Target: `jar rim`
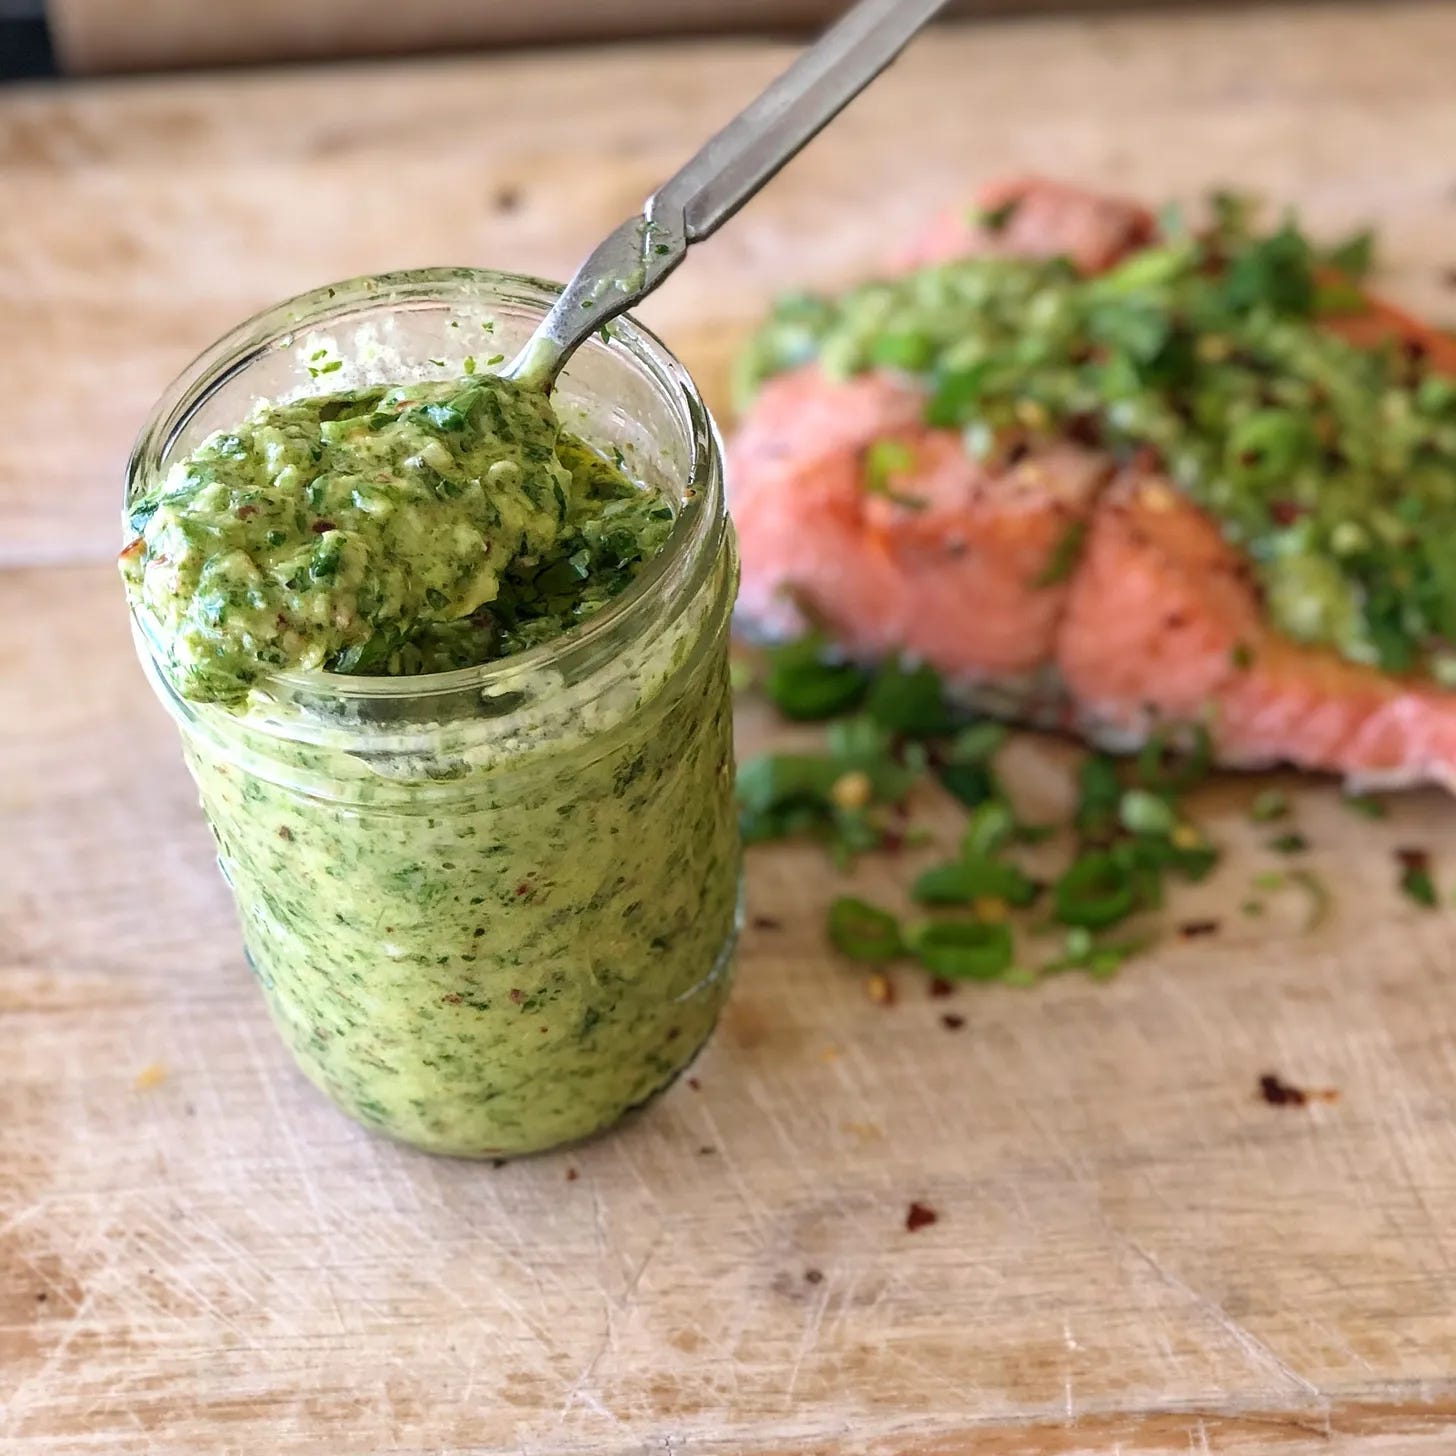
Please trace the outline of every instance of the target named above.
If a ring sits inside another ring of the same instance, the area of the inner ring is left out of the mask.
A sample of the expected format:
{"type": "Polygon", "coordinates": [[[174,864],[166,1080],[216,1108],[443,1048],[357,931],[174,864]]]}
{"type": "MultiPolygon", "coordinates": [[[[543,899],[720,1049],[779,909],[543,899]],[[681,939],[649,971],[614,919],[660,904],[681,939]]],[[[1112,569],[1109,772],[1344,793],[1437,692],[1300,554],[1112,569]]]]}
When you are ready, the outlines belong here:
{"type": "MultiPolygon", "coordinates": [[[[661,550],[622,592],[584,621],[541,644],[479,665],[430,674],[369,676],[316,670],[271,672],[257,686],[334,700],[418,699],[493,688],[544,668],[563,668],[592,656],[604,639],[651,614],[666,591],[709,568],[721,548],[725,519],[721,440],[702,396],[685,367],[654,332],[628,313],[605,325],[602,339],[583,347],[618,349],[650,376],[672,408],[690,450],[683,496],[673,528],[661,550]]],[[[181,432],[208,400],[257,358],[293,343],[296,333],[343,320],[366,307],[391,303],[468,301],[523,305],[544,315],[564,287],[528,274],[463,267],[429,267],[358,276],[309,290],[265,308],[235,326],[195,358],[168,384],[137,436],[126,465],[123,515],[149,470],[162,465],[181,432]]],[[[167,684],[149,616],[131,605],[132,619],[167,684]]]]}

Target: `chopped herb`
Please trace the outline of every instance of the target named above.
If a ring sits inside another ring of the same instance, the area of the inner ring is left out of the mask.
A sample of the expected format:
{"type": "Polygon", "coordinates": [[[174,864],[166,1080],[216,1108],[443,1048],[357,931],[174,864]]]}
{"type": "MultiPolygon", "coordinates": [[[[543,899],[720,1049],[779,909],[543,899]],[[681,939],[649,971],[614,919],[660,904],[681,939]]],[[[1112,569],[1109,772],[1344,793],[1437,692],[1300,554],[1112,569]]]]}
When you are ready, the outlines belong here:
{"type": "Polygon", "coordinates": [[[1122,782],[1116,765],[1111,759],[1093,753],[1083,760],[1078,773],[1079,797],[1074,816],[1075,827],[1087,838],[1103,838],[1117,827],[1123,791],[1122,782]]]}
{"type": "Polygon", "coordinates": [[[1283,792],[1271,789],[1261,791],[1255,798],[1250,808],[1250,819],[1256,823],[1265,823],[1285,817],[1289,812],[1289,805],[1287,797],[1283,792]]]}
{"type": "Polygon", "coordinates": [[[1137,776],[1142,786],[1158,792],[1180,793],[1190,789],[1207,777],[1212,764],[1212,744],[1207,730],[1201,723],[1193,729],[1191,746],[1186,749],[1161,732],[1152,733],[1137,757],[1137,776]]]}
{"type": "Polygon", "coordinates": [[[1316,929],[1326,920],[1332,904],[1332,897],[1324,882],[1312,871],[1298,867],[1289,872],[1289,882],[1302,890],[1308,899],[1308,909],[1302,929],[1306,934],[1316,929]]]}
{"type": "Polygon", "coordinates": [[[865,704],[867,713],[876,723],[889,730],[914,736],[928,736],[947,732],[956,726],[954,717],[946,703],[940,678],[934,669],[925,664],[909,665],[897,659],[884,666],[876,676],[865,704]]]}
{"type": "Polygon", "coordinates": [[[1231,664],[1240,671],[1247,671],[1254,663],[1254,653],[1247,643],[1240,642],[1235,644],[1230,653],[1231,664]]]}
{"type": "Polygon", "coordinates": [[[768,654],[768,668],[764,684],[767,695],[785,716],[800,721],[830,718],[857,705],[864,697],[871,680],[870,672],[840,657],[821,636],[810,636],[792,643],[771,649],[768,654]]]}
{"type": "Polygon", "coordinates": [[[1089,930],[1077,926],[1066,933],[1063,955],[1047,963],[1041,968],[1043,974],[1054,974],[1074,970],[1083,970],[1096,979],[1110,979],[1126,961],[1146,948],[1146,941],[1136,941],[1113,943],[1098,943],[1089,930]]]}
{"type": "Polygon", "coordinates": [[[1375,260],[1375,238],[1373,230],[1367,228],[1356,232],[1327,250],[1325,254],[1325,261],[1351,279],[1363,279],[1372,272],[1375,260]]]}
{"type": "Polygon", "coordinates": [[[1037,898],[1038,886],[1016,866],[979,855],[928,868],[918,876],[912,887],[912,896],[918,903],[935,905],[970,904],[979,900],[994,899],[1018,906],[1030,905],[1037,898]]]}
{"type": "Polygon", "coordinates": [[[1401,848],[1396,851],[1396,857],[1401,869],[1399,887],[1406,896],[1415,903],[1425,908],[1435,908],[1439,902],[1430,868],[1430,857],[1427,851],[1415,848],[1401,848]]]}
{"type": "Polygon", "coordinates": [[[827,921],[828,934],[832,944],[840,953],[853,960],[878,964],[891,962],[903,953],[904,946],[898,921],[893,915],[860,899],[852,897],[839,897],[830,905],[827,921]]]}
{"type": "Polygon", "coordinates": [[[922,499],[895,491],[891,486],[892,475],[905,473],[913,469],[916,463],[915,454],[909,446],[894,439],[881,439],[871,444],[866,450],[864,458],[864,490],[870,494],[883,496],[897,504],[910,509],[924,509],[926,504],[922,499]]]}
{"type": "Polygon", "coordinates": [[[1000,792],[999,783],[990,767],[984,762],[973,761],[964,763],[948,762],[936,765],[936,775],[944,787],[965,806],[973,808],[995,799],[1000,792]]]}
{"type": "Polygon", "coordinates": [[[946,921],[925,923],[910,935],[910,950],[920,964],[938,976],[953,980],[996,980],[1013,962],[1013,942],[1010,927],[1003,923],[988,924],[975,921],[946,921]]]}
{"type": "Polygon", "coordinates": [[[1053,547],[1042,570],[1033,580],[1032,586],[1039,589],[1062,583],[1069,578],[1080,557],[1086,534],[1086,523],[1080,519],[1069,523],[1053,547]]]}
{"type": "Polygon", "coordinates": [[[1053,894],[1055,919],[1066,925],[1094,929],[1105,928],[1125,918],[1137,908],[1139,903],[1138,887],[1132,874],[1113,854],[1093,850],[1083,855],[1072,864],[1055,883],[1053,894]]]}
{"type": "Polygon", "coordinates": [[[1370,820],[1384,819],[1388,813],[1388,807],[1383,801],[1368,795],[1345,794],[1341,796],[1341,802],[1350,811],[1370,820]]]}
{"type": "Polygon", "coordinates": [[[1290,831],[1276,837],[1268,842],[1267,848],[1281,854],[1292,855],[1306,852],[1310,847],[1309,842],[1304,835],[1296,831],[1290,831]]]}
{"type": "Polygon", "coordinates": [[[1022,197],[1015,197],[992,207],[978,209],[974,215],[974,221],[984,230],[994,235],[1004,232],[1011,222],[1023,201],[1022,197]]]}
{"type": "Polygon", "coordinates": [[[1017,826],[1011,810],[1003,800],[993,799],[975,807],[970,816],[962,841],[962,854],[967,860],[993,854],[1014,837],[1017,826]]]}
{"type": "Polygon", "coordinates": [[[1167,835],[1177,825],[1177,816],[1172,806],[1166,798],[1145,789],[1134,788],[1126,791],[1120,800],[1119,815],[1123,827],[1135,834],[1167,835]]]}

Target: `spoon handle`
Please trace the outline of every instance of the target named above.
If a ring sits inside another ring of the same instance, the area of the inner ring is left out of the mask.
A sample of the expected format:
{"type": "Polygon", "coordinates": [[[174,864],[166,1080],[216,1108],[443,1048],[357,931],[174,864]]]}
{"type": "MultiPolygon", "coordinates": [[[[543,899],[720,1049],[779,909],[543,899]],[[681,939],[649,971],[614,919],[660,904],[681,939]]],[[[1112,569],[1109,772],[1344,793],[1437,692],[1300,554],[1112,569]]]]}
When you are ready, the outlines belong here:
{"type": "Polygon", "coordinates": [[[641,213],[620,224],[591,253],[504,374],[530,386],[549,389],[572,352],[596,330],[653,291],[682,260],[689,245],[708,236],[740,208],[883,70],[947,0],[859,0],[774,82],[700,149],[680,171],[649,197],[641,213]]]}

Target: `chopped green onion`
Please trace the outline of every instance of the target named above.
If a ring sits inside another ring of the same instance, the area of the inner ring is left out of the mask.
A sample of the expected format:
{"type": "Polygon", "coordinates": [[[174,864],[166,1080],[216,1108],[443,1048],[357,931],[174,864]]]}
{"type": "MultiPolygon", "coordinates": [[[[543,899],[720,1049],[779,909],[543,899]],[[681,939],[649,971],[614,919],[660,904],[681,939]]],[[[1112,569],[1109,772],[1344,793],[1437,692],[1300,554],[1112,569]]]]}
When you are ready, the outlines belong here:
{"type": "Polygon", "coordinates": [[[870,717],[884,728],[911,736],[930,736],[947,732],[957,725],[945,701],[941,679],[934,669],[925,664],[911,666],[898,659],[882,667],[872,683],[865,706],[870,717]]]}
{"type": "Polygon", "coordinates": [[[1188,752],[1182,752],[1161,732],[1151,734],[1137,758],[1137,776],[1143,786],[1154,791],[1180,793],[1194,786],[1207,776],[1212,762],[1211,740],[1205,727],[1201,724],[1194,726],[1192,745],[1188,752]]]}
{"type": "Polygon", "coordinates": [[[1074,819],[1077,829],[1085,835],[1099,837],[1110,832],[1116,827],[1123,789],[1117,766],[1103,755],[1094,754],[1084,759],[1079,769],[1079,797],[1074,819]]]}
{"type": "Polygon", "coordinates": [[[922,904],[969,904],[982,899],[1002,900],[1011,905],[1024,906],[1034,902],[1038,892],[1037,884],[1016,866],[982,856],[954,861],[931,867],[918,876],[912,888],[913,899],[922,904]]]}
{"type": "Polygon", "coordinates": [[[820,720],[831,717],[856,705],[866,695],[872,675],[859,666],[842,660],[822,637],[810,636],[769,650],[764,688],[769,698],[785,716],[800,721],[820,720]]]}
{"type": "Polygon", "coordinates": [[[1130,832],[1136,834],[1162,835],[1170,833],[1177,823],[1177,816],[1166,798],[1147,790],[1134,788],[1125,792],[1120,800],[1119,817],[1124,827],[1130,832]]]}
{"type": "Polygon", "coordinates": [[[878,964],[893,960],[903,953],[904,945],[897,919],[888,912],[855,897],[839,897],[830,906],[827,919],[828,935],[835,948],[850,959],[878,964]]]}
{"type": "Polygon", "coordinates": [[[994,853],[1012,838],[1016,827],[1016,821],[1009,807],[1002,799],[992,799],[978,806],[972,811],[962,842],[962,853],[969,859],[994,853]]]}
{"type": "Polygon", "coordinates": [[[962,922],[932,922],[919,928],[910,938],[911,950],[921,965],[935,974],[949,979],[996,980],[1011,967],[1015,955],[1011,929],[1004,923],[989,924],[975,921],[962,922]]]}
{"type": "Polygon", "coordinates": [[[1066,925],[1096,929],[1105,928],[1125,918],[1137,908],[1138,898],[1133,876],[1108,853],[1090,852],[1077,859],[1057,881],[1054,888],[1054,913],[1057,920],[1066,925]]]}
{"type": "Polygon", "coordinates": [[[1383,801],[1368,795],[1346,794],[1341,796],[1341,802],[1350,811],[1370,820],[1384,819],[1388,813],[1388,807],[1383,801]]]}
{"type": "Polygon", "coordinates": [[[1053,547],[1044,568],[1032,581],[1033,588],[1041,589],[1062,583],[1069,578],[1080,557],[1087,530],[1086,523],[1076,519],[1068,525],[1053,547]]]}
{"type": "Polygon", "coordinates": [[[1269,789],[1260,792],[1255,798],[1250,810],[1250,819],[1256,823],[1269,822],[1286,816],[1289,811],[1289,803],[1286,795],[1279,790],[1269,789]]]}

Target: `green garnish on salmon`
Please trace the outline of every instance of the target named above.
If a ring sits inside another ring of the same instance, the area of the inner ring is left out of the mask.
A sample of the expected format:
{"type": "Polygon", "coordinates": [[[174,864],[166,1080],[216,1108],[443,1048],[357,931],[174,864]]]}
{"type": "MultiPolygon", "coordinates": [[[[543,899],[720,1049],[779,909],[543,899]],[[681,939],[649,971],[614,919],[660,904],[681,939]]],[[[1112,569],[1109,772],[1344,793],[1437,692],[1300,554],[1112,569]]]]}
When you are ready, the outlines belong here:
{"type": "Polygon", "coordinates": [[[1134,252],[1107,272],[1087,277],[1061,258],[970,256],[857,287],[837,298],[801,295],[782,300],[741,361],[737,385],[745,403],[771,375],[814,361],[831,380],[884,369],[922,385],[926,423],[962,434],[969,453],[992,459],[1010,442],[1069,437],[1098,445],[1121,458],[1150,457],[1250,558],[1273,623],[1297,641],[1329,645],[1348,659],[1396,673],[1425,668],[1441,679],[1456,666],[1456,553],[1456,381],[1434,371],[1418,346],[1357,347],[1328,326],[1333,315],[1363,308],[1363,296],[1350,280],[1371,266],[1371,239],[1365,233],[1322,255],[1291,220],[1268,232],[1252,229],[1248,208],[1224,197],[1211,230],[1196,235],[1167,220],[1160,244],[1134,252]]]}

